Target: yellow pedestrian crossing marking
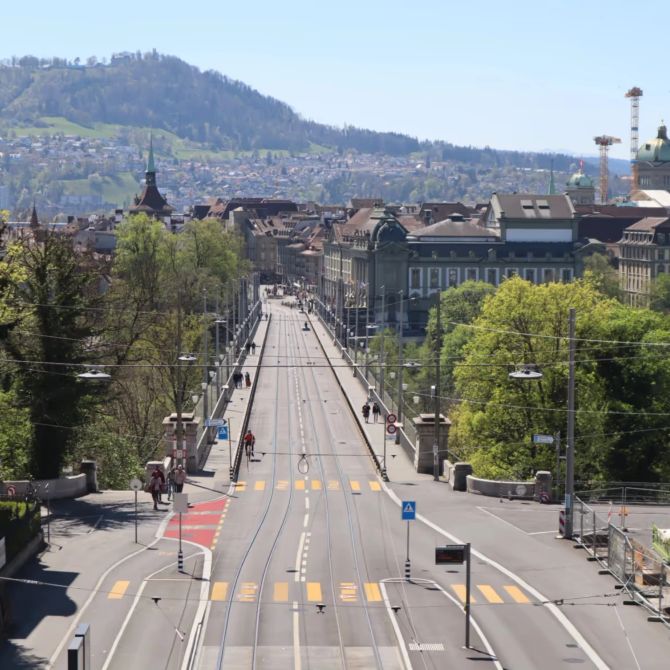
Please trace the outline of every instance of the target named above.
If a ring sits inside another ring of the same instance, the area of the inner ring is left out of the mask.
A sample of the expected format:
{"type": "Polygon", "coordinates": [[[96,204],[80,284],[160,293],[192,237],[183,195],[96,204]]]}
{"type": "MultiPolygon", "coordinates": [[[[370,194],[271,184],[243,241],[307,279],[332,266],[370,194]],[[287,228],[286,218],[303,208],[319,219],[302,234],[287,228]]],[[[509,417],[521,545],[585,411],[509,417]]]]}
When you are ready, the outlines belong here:
{"type": "Polygon", "coordinates": [[[340,582],[340,597],[342,601],[347,602],[357,602],[357,592],[358,590],[356,584],[352,582],[340,582]]]}
{"type": "Polygon", "coordinates": [[[360,492],[360,482],[355,480],[350,480],[350,486],[352,491],[360,492]]]}
{"type": "Polygon", "coordinates": [[[379,482],[375,481],[369,481],[369,485],[371,490],[374,491],[381,491],[381,486],[379,482]]]}
{"type": "Polygon", "coordinates": [[[265,490],[266,483],[264,480],[260,480],[255,482],[254,489],[257,491],[261,491],[265,490]]]}
{"type": "Polygon", "coordinates": [[[243,582],[241,585],[240,591],[238,595],[238,600],[245,602],[253,602],[255,601],[258,588],[257,584],[252,582],[243,582]]]}
{"type": "Polygon", "coordinates": [[[516,602],[525,604],[530,602],[529,598],[516,586],[511,585],[503,586],[508,593],[516,602]]]}
{"type": "Polygon", "coordinates": [[[307,595],[308,601],[313,602],[322,602],[322,594],[321,587],[320,583],[316,582],[306,582],[307,595]]]}
{"type": "Polygon", "coordinates": [[[495,604],[499,604],[504,602],[495,590],[489,585],[477,585],[477,587],[487,600],[491,603],[495,604]]]}
{"type": "Polygon", "coordinates": [[[116,581],[108,595],[108,599],[122,599],[130,583],[129,581],[125,580],[116,581]]]}
{"type": "Polygon", "coordinates": [[[295,489],[298,490],[304,490],[305,488],[305,481],[303,480],[296,480],[295,483],[295,489]]]}
{"type": "Polygon", "coordinates": [[[322,488],[322,484],[320,480],[312,480],[311,482],[311,486],[312,490],[319,490],[322,488]]]}
{"type": "Polygon", "coordinates": [[[279,480],[277,483],[277,490],[287,490],[288,488],[289,482],[286,480],[279,480]]]}
{"type": "MultiPolygon", "coordinates": [[[[458,597],[464,604],[466,600],[466,590],[465,585],[459,584],[452,584],[452,588],[458,597]]],[[[471,604],[476,602],[475,598],[471,596],[471,604]]]]}
{"type": "Polygon", "coordinates": [[[247,491],[246,490],[246,482],[244,481],[239,481],[235,483],[235,490],[241,492],[247,491]]]}
{"type": "Polygon", "coordinates": [[[222,582],[218,581],[213,583],[211,594],[211,601],[225,601],[227,595],[229,583],[227,582],[222,582]]]}
{"type": "Polygon", "coordinates": [[[377,602],[382,600],[381,592],[378,583],[365,583],[364,588],[366,596],[368,602],[377,602]]]}
{"type": "Polygon", "coordinates": [[[274,585],[274,591],[273,598],[275,602],[288,602],[288,582],[276,582],[274,585]]]}
{"type": "Polygon", "coordinates": [[[335,490],[340,490],[340,486],[339,481],[335,480],[329,480],[328,483],[328,490],[332,490],[337,491],[335,490]]]}

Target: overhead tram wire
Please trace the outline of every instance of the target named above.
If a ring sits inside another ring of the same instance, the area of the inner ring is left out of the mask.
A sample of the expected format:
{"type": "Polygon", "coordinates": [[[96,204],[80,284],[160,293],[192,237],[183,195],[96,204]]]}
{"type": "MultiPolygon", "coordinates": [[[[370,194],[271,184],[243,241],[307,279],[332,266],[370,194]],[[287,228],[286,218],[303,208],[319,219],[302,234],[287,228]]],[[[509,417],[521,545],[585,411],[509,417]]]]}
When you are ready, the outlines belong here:
{"type": "MultiPolygon", "coordinates": [[[[359,585],[369,580],[364,580],[362,576],[356,546],[356,535],[354,531],[353,515],[351,507],[352,503],[349,496],[345,494],[344,498],[347,515],[347,523],[351,545],[353,561],[359,585]]],[[[367,602],[364,602],[363,611],[364,611],[369,630],[376,661],[378,667],[383,670],[383,666],[374,632],[369,610],[367,606],[367,602]]],[[[329,427],[327,440],[332,444],[334,432],[330,424],[328,415],[323,408],[323,403],[319,404],[326,423],[329,427]]],[[[345,483],[344,473],[337,456],[335,456],[334,461],[342,488],[345,483]]],[[[312,370],[312,380],[316,389],[319,387],[315,375],[313,368],[312,370]]]]}

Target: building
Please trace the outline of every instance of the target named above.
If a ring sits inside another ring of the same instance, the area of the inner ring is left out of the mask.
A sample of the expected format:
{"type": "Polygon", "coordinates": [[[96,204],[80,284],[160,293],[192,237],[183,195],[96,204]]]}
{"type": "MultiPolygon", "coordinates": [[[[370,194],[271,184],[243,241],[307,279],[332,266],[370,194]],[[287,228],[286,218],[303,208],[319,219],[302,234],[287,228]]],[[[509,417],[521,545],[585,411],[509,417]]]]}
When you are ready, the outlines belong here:
{"type": "Polygon", "coordinates": [[[670,142],[667,135],[667,129],[665,125],[660,125],[658,130],[656,138],[643,142],[640,147],[637,154],[638,185],[640,189],[670,190],[670,142]]]}
{"type": "Polygon", "coordinates": [[[645,306],[648,302],[649,295],[653,281],[661,274],[670,272],[670,217],[646,217],[625,229],[620,244],[619,272],[621,287],[628,302],[633,305],[645,306]]]}
{"type": "Polygon", "coordinates": [[[567,181],[565,192],[570,198],[574,205],[595,205],[595,186],[592,178],[584,173],[582,165],[567,181]]]}
{"type": "Polygon", "coordinates": [[[152,139],[151,138],[145,177],[145,185],[143,191],[139,196],[135,196],[134,203],[129,209],[130,215],[135,214],[144,213],[151,217],[160,219],[170,226],[173,209],[167,202],[158,189],[156,181],[156,172],[152,139]]]}

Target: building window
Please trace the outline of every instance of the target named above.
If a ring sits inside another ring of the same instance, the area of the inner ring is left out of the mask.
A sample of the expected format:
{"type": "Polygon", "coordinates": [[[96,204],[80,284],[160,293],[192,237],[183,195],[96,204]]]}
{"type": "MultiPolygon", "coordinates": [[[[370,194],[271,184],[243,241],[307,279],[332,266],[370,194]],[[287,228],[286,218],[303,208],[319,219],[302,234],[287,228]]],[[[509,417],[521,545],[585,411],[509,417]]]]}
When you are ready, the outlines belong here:
{"type": "Polygon", "coordinates": [[[554,270],[553,268],[545,268],[544,270],[544,274],[543,281],[546,283],[550,283],[555,281],[554,270]]]}
{"type": "Polygon", "coordinates": [[[429,289],[440,289],[440,273],[439,268],[429,268],[429,289]]]}
{"type": "Polygon", "coordinates": [[[454,268],[448,269],[448,287],[456,287],[458,284],[458,269],[454,268]]]}
{"type": "Polygon", "coordinates": [[[506,268],[505,271],[505,276],[508,278],[514,277],[514,276],[519,274],[516,268],[506,268]]]}
{"type": "Polygon", "coordinates": [[[421,270],[418,268],[411,268],[410,271],[410,289],[420,289],[421,285],[421,270]]]}
{"type": "Polygon", "coordinates": [[[488,268],[486,271],[486,282],[496,287],[498,283],[498,270],[494,268],[488,268]]]}
{"type": "Polygon", "coordinates": [[[532,282],[530,283],[535,283],[535,279],[536,275],[535,270],[534,268],[526,268],[525,271],[525,278],[526,280],[532,282]]]}
{"type": "Polygon", "coordinates": [[[563,268],[561,271],[561,281],[565,283],[569,283],[572,279],[572,269],[570,268],[563,268]]]}
{"type": "Polygon", "coordinates": [[[478,272],[477,268],[467,268],[466,271],[466,279],[468,280],[472,280],[476,281],[478,278],[478,272]]]}

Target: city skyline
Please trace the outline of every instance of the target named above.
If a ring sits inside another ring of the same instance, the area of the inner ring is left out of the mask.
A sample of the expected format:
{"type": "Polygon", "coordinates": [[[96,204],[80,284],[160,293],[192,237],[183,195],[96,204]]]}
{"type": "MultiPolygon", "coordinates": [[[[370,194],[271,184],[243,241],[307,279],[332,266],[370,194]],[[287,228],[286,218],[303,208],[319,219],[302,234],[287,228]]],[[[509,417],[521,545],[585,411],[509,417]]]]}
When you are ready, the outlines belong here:
{"type": "Polygon", "coordinates": [[[670,91],[662,85],[663,48],[630,28],[631,19],[660,16],[664,7],[655,0],[643,3],[645,11],[634,14],[620,1],[608,3],[606,17],[599,7],[573,2],[549,2],[540,7],[528,0],[519,0],[506,13],[489,0],[458,6],[426,0],[410,10],[399,2],[357,4],[344,0],[336,7],[317,7],[305,0],[290,0],[280,6],[261,0],[252,16],[245,6],[220,7],[209,0],[195,0],[187,6],[144,5],[118,0],[112,13],[79,0],[71,0],[64,5],[40,7],[41,21],[34,22],[34,7],[13,6],[6,9],[6,25],[17,28],[7,31],[1,56],[76,57],[109,57],[116,52],[153,50],[176,56],[201,69],[215,69],[289,105],[305,118],[338,126],[349,125],[466,145],[591,156],[597,153],[592,137],[605,133],[622,138],[622,144],[612,147],[611,157],[629,158],[630,117],[625,92],[634,85],[642,88],[640,140],[653,137],[662,118],[670,116],[670,91]],[[631,41],[644,53],[644,68],[639,67],[631,41]],[[31,46],[27,46],[22,26],[29,27],[31,46]]]}

